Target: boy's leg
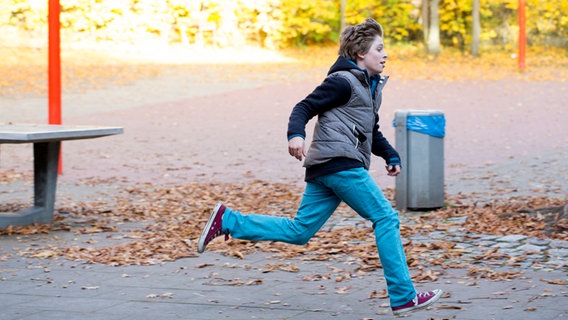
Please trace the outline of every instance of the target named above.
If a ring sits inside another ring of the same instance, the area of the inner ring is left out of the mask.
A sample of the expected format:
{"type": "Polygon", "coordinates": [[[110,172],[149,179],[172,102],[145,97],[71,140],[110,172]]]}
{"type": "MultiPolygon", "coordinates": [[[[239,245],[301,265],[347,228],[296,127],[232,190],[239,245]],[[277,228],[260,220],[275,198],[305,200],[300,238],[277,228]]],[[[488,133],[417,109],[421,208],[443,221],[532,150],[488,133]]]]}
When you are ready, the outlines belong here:
{"type": "Polygon", "coordinates": [[[238,211],[234,211],[228,208],[225,211],[222,223],[224,232],[229,234],[234,238],[247,240],[258,241],[267,240],[284,242],[294,244],[305,244],[322,226],[328,219],[338,206],[341,200],[329,188],[317,183],[307,183],[305,191],[303,195],[301,203],[294,218],[271,216],[256,214],[248,214],[244,215],[238,211]]]}
{"type": "Polygon", "coordinates": [[[398,213],[393,209],[391,204],[384,196],[382,191],[367,171],[362,168],[357,168],[318,178],[329,187],[348,205],[364,218],[372,222],[375,234],[377,248],[384,271],[392,307],[404,304],[411,300],[417,295],[411,279],[400,235],[398,213]]]}

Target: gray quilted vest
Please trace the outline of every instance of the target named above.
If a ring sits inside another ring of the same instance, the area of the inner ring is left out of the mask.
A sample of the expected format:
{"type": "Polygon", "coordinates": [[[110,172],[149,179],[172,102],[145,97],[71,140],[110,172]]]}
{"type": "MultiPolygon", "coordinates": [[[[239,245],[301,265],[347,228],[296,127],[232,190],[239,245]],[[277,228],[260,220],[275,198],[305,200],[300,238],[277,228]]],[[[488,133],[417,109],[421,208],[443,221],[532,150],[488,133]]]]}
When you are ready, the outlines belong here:
{"type": "Polygon", "coordinates": [[[365,169],[369,169],[370,164],[372,140],[375,117],[381,104],[382,90],[387,81],[388,77],[382,77],[374,92],[376,98],[373,101],[370,90],[370,86],[365,73],[356,69],[352,69],[348,71],[340,71],[332,73],[327,77],[342,77],[350,83],[352,91],[350,100],[344,105],[334,108],[319,115],[314,130],[313,139],[303,166],[308,167],[324,163],[334,158],[343,157],[354,159],[363,162],[365,169]]]}

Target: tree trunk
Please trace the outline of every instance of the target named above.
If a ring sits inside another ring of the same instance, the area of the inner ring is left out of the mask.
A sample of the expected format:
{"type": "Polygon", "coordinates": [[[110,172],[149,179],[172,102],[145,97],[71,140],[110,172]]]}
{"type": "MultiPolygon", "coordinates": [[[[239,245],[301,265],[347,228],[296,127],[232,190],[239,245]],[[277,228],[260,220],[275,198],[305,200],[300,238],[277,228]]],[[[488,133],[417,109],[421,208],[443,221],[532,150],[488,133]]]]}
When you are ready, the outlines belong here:
{"type": "Polygon", "coordinates": [[[472,19],[472,56],[479,56],[480,32],[481,32],[480,15],[480,0],[473,0],[472,19]]]}
{"type": "Polygon", "coordinates": [[[430,22],[429,11],[429,0],[422,0],[422,5],[421,3],[422,11],[422,15],[421,13],[422,18],[423,36],[423,40],[426,47],[427,47],[428,41],[428,35],[430,22]]]}
{"type": "Polygon", "coordinates": [[[346,25],[345,19],[346,3],[347,0],[341,0],[340,5],[340,33],[343,31],[346,25]]]}
{"type": "Polygon", "coordinates": [[[441,52],[440,45],[440,32],[439,23],[440,25],[439,16],[439,0],[430,0],[430,22],[428,34],[428,42],[427,46],[428,50],[428,53],[437,55],[441,52]]]}

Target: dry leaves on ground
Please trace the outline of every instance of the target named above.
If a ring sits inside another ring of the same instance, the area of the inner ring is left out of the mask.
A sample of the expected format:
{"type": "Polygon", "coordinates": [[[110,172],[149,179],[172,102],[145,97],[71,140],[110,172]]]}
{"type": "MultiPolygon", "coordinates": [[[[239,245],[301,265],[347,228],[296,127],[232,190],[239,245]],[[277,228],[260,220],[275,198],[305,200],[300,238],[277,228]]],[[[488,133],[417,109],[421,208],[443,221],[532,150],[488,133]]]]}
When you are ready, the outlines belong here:
{"type": "MultiPolygon", "coordinates": [[[[284,83],[295,81],[321,81],[328,69],[337,57],[337,46],[290,49],[280,53],[290,58],[290,62],[261,63],[249,64],[236,61],[184,62],[175,63],[160,61],[144,62],[134,57],[117,57],[101,51],[71,49],[62,51],[62,87],[64,93],[77,93],[114,86],[126,85],[136,80],[147,79],[172,72],[179,74],[196,74],[203,73],[205,63],[208,77],[199,77],[199,81],[208,82],[226,81],[266,80],[284,83]]],[[[385,74],[390,75],[402,80],[421,79],[453,81],[515,79],[534,81],[566,81],[568,77],[568,58],[561,49],[547,48],[530,48],[527,57],[527,70],[523,73],[518,72],[517,59],[512,57],[510,52],[486,52],[480,57],[474,57],[457,51],[447,50],[437,57],[425,55],[419,48],[403,48],[393,47],[389,52],[389,64],[385,74]]],[[[19,94],[47,95],[47,48],[0,47],[0,55],[7,58],[0,60],[0,96],[19,94]]],[[[164,60],[169,61],[167,48],[164,48],[164,60]]],[[[193,54],[189,48],[186,55],[193,54]]]]}
{"type": "MultiPolygon", "coordinates": [[[[19,253],[30,257],[45,258],[63,257],[70,260],[111,265],[148,265],[197,256],[196,247],[197,240],[214,204],[221,199],[227,204],[244,212],[293,217],[301,195],[301,188],[283,184],[258,181],[248,184],[232,184],[226,183],[194,184],[159,187],[148,184],[128,188],[116,200],[116,205],[101,203],[74,203],[62,206],[51,230],[69,230],[79,235],[87,233],[106,233],[106,238],[103,246],[88,242],[57,246],[32,246],[19,253]]],[[[215,240],[208,246],[209,250],[241,259],[256,251],[268,252],[281,261],[306,260],[318,261],[341,260],[355,266],[354,275],[367,273],[381,267],[376,251],[373,230],[361,218],[361,223],[321,229],[307,245],[298,246],[274,242],[252,242],[233,239],[225,243],[221,238],[215,240]]],[[[469,232],[493,234],[525,234],[531,236],[566,239],[566,231],[555,234],[546,234],[538,220],[539,216],[520,218],[516,216],[502,216],[503,212],[558,204],[565,200],[541,198],[514,198],[508,203],[486,205],[464,204],[458,199],[450,200],[456,205],[405,219],[401,231],[403,239],[433,231],[451,232],[452,228],[464,228],[469,232]],[[467,222],[455,222],[451,218],[458,216],[468,216],[467,222]]],[[[497,272],[485,267],[469,267],[477,259],[487,266],[492,263],[514,265],[520,261],[501,253],[496,249],[488,250],[469,261],[463,261],[464,250],[451,241],[446,242],[434,241],[418,243],[406,240],[404,244],[410,268],[416,282],[436,280],[441,272],[428,269],[435,265],[444,268],[470,268],[468,274],[473,278],[510,279],[520,275],[514,272],[497,272]]],[[[4,229],[1,234],[28,234],[49,232],[49,226],[35,226],[4,229]]],[[[282,264],[266,265],[265,272],[279,271],[297,272],[296,265],[282,264]]],[[[347,206],[341,205],[335,215],[340,217],[354,217],[347,206]]],[[[339,282],[353,275],[336,273],[332,276],[339,282]]],[[[387,190],[386,195],[392,198],[393,190],[387,190]]],[[[312,275],[315,279],[326,275],[312,275]]]]}

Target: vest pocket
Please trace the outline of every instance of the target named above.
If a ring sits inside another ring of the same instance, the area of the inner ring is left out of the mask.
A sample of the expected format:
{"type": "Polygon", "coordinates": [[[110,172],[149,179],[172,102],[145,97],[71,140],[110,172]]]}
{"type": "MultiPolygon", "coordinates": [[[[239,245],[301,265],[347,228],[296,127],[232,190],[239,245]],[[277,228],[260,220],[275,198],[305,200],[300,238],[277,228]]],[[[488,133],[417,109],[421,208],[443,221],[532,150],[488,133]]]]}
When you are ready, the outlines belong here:
{"type": "Polygon", "coordinates": [[[353,133],[356,138],[356,147],[358,148],[360,144],[362,144],[366,142],[367,140],[367,136],[356,127],[356,125],[353,125],[353,133]]]}

